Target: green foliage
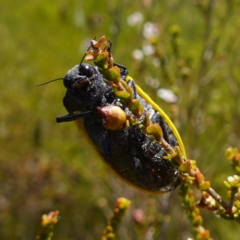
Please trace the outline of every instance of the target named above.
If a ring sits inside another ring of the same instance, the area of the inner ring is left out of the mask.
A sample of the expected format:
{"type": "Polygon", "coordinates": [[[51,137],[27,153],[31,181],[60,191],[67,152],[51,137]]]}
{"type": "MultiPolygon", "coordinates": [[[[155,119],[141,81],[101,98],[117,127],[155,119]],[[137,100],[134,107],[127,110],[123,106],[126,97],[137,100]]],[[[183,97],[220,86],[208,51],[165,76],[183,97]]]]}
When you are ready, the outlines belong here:
{"type": "MultiPolygon", "coordinates": [[[[33,239],[38,232],[39,220],[43,213],[58,209],[60,214],[53,238],[58,240],[73,239],[99,239],[111,213],[110,208],[119,196],[128,197],[132,202],[130,210],[133,214],[133,219],[127,214],[120,226],[118,235],[120,239],[144,239],[144,236],[152,236],[152,239],[185,239],[192,237],[191,226],[184,214],[177,192],[159,196],[151,196],[133,189],[112,176],[89,146],[73,124],[55,124],[55,117],[66,112],[61,102],[65,92],[61,82],[57,82],[37,88],[37,84],[65,75],[67,70],[79,63],[89,44],[88,40],[106,35],[113,43],[114,60],[128,68],[130,75],[174,121],[182,137],[189,158],[198,159],[197,164],[212,187],[224,195],[226,190],[222,182],[232,191],[236,178],[224,156],[225,149],[230,146],[239,146],[240,127],[239,123],[240,115],[240,75],[239,60],[240,53],[238,31],[240,23],[239,14],[239,1],[135,1],[83,1],[22,1],[20,5],[15,2],[3,0],[0,4],[0,67],[1,71],[0,134],[0,239],[33,239]],[[172,100],[163,96],[159,89],[169,89],[177,99],[172,100]],[[142,221],[136,220],[136,214],[143,211],[142,221]]],[[[212,239],[238,239],[240,231],[236,223],[219,219],[207,211],[202,211],[204,225],[210,230],[212,239]]],[[[235,172],[240,172],[235,160],[231,162],[235,172]]],[[[239,202],[236,201],[234,211],[239,214],[239,202]]]]}

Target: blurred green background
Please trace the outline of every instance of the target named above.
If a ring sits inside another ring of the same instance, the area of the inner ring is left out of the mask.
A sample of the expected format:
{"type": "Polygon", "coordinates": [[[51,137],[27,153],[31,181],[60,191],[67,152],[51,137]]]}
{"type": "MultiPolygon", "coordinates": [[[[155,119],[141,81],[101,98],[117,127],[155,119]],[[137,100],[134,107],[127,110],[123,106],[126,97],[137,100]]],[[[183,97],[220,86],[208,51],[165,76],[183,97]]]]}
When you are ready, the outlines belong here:
{"type": "MultiPolygon", "coordinates": [[[[113,53],[115,61],[126,66],[130,74],[136,81],[166,112],[174,121],[183,139],[189,158],[196,159],[201,170],[212,183],[214,188],[226,197],[222,182],[229,175],[234,174],[224,157],[224,150],[229,146],[240,146],[239,136],[240,132],[240,44],[239,40],[240,20],[239,16],[240,1],[233,0],[223,1],[200,0],[186,1],[129,0],[115,1],[89,1],[65,0],[42,1],[38,0],[17,2],[2,0],[0,4],[0,69],[1,73],[0,92],[0,239],[33,239],[38,232],[41,215],[54,210],[60,210],[60,218],[55,230],[54,239],[100,239],[101,235],[116,199],[121,196],[131,199],[132,204],[119,229],[119,239],[187,239],[192,236],[191,227],[181,207],[181,200],[177,190],[170,194],[155,196],[142,193],[121,182],[113,176],[71,123],[56,124],[55,117],[67,113],[62,104],[65,90],[61,81],[40,87],[35,85],[55,78],[64,77],[68,69],[79,63],[89,44],[89,40],[104,35],[113,42],[113,53]],[[168,88],[177,95],[178,101],[169,104],[156,94],[159,88],[168,88]],[[136,214],[136,209],[143,212],[145,216],[142,225],[137,225],[134,221],[132,215],[136,214]],[[179,26],[180,34],[174,34],[179,26]]],[[[238,224],[217,218],[211,213],[203,210],[204,224],[210,231],[214,239],[239,239],[240,231],[238,224]]]]}

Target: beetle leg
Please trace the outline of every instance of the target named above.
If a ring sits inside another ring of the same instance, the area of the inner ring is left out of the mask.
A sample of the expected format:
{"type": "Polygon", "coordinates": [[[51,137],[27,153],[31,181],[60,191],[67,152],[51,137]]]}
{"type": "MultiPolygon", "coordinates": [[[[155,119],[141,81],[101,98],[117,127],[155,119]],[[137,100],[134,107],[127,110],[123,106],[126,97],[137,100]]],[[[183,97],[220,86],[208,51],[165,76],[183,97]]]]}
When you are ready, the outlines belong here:
{"type": "Polygon", "coordinates": [[[91,114],[93,113],[90,111],[85,111],[87,112],[84,112],[70,113],[56,118],[56,122],[59,123],[64,122],[68,122],[76,120],[82,118],[91,114]]]}
{"type": "Polygon", "coordinates": [[[137,94],[136,85],[135,83],[132,79],[128,81],[127,84],[129,86],[133,89],[133,94],[135,100],[137,98],[137,94]]]}
{"type": "Polygon", "coordinates": [[[128,72],[127,68],[126,68],[122,65],[115,63],[114,62],[114,66],[115,66],[119,67],[121,75],[121,79],[125,81],[126,81],[126,77],[128,76],[128,72]]]}
{"type": "Polygon", "coordinates": [[[112,64],[115,66],[116,66],[126,72],[128,72],[126,67],[120,64],[116,63],[112,64]]]}

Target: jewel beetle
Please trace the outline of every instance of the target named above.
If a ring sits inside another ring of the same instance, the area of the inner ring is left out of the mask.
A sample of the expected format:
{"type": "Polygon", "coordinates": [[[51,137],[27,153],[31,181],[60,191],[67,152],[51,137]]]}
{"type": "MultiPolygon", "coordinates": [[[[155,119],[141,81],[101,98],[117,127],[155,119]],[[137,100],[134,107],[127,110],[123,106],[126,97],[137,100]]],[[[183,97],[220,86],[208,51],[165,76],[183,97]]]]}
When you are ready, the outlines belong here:
{"type": "Polygon", "coordinates": [[[69,70],[63,80],[66,91],[63,102],[68,114],[56,118],[56,122],[65,122],[74,121],[78,128],[90,142],[104,162],[122,179],[129,184],[141,190],[153,193],[164,193],[175,189],[181,182],[181,177],[178,168],[170,161],[174,153],[174,148],[179,146],[181,156],[186,157],[185,149],[180,136],[174,125],[162,109],[150,99],[128,74],[127,69],[123,66],[115,63],[111,53],[111,41],[106,41],[104,35],[99,41],[91,40],[90,42],[91,46],[86,53],[85,60],[89,61],[94,60],[95,66],[81,62],[69,70]]]}

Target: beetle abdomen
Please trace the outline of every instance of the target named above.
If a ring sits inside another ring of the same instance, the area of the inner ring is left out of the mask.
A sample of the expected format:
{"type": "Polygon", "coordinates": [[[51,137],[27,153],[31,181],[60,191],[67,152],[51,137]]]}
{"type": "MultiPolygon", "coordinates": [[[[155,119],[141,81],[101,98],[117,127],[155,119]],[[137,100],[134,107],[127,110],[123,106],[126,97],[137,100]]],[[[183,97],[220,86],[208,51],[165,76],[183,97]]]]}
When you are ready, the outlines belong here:
{"type": "MultiPolygon", "coordinates": [[[[176,188],[180,183],[179,171],[171,164],[169,160],[162,158],[167,155],[166,151],[157,143],[150,140],[148,136],[137,127],[132,126],[121,130],[113,131],[107,131],[101,124],[96,122],[94,118],[86,117],[83,121],[83,125],[89,138],[103,159],[111,168],[115,172],[123,179],[132,185],[146,191],[156,193],[170,191],[176,188]]],[[[165,133],[169,135],[170,129],[165,133]]],[[[176,138],[174,143],[177,143],[176,138]]]]}

